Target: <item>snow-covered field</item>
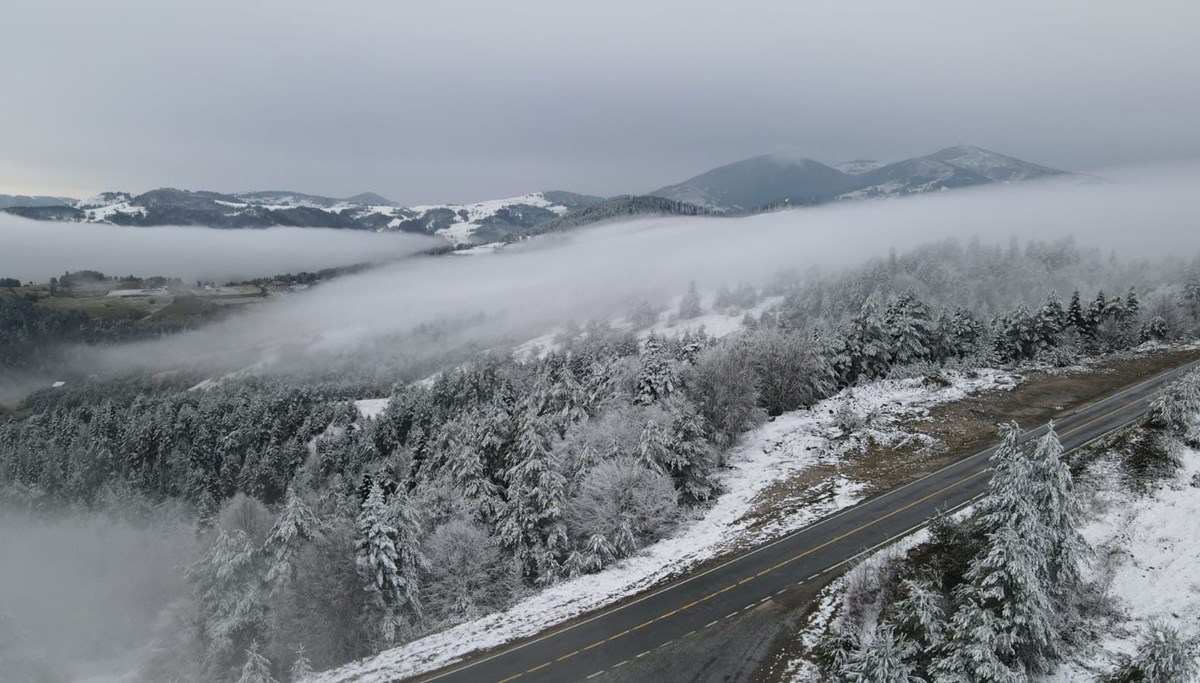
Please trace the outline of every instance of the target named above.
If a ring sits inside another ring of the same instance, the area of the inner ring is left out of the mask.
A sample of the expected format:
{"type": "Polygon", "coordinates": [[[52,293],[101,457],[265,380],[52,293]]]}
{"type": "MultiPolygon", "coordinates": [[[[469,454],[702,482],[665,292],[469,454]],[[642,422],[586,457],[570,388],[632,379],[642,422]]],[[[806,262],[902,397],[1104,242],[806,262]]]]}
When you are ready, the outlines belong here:
{"type": "Polygon", "coordinates": [[[699,517],[681,525],[674,534],[605,571],[561,583],[524,599],[508,609],[429,636],[370,658],[314,677],[313,681],[388,681],[430,671],[464,659],[472,653],[526,637],[582,614],[614,603],[738,547],[778,537],[861,500],[861,484],[847,479],[836,479],[818,500],[768,524],[750,530],[748,516],[755,510],[760,495],[773,485],[816,465],[831,464],[862,444],[858,439],[844,440],[834,418],[845,404],[861,415],[874,414],[868,432],[880,443],[896,443],[912,438],[903,431],[903,422],[924,419],[929,408],[987,390],[1010,389],[1018,379],[1009,373],[987,370],[971,376],[951,373],[952,386],[932,389],[916,379],[882,381],[839,394],[809,409],[785,414],[749,433],[729,456],[730,466],[721,479],[726,492],[699,517]]]}

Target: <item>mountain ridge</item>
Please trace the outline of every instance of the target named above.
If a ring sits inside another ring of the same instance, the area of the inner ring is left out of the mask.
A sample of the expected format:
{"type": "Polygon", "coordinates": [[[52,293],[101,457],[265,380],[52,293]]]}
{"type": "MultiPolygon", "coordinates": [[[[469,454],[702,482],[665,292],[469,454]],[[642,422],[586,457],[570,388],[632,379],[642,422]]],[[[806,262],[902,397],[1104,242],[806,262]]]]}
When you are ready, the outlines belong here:
{"type": "Polygon", "coordinates": [[[740,215],[780,207],[899,196],[994,183],[1006,183],[1072,174],[974,146],[954,145],[929,154],[889,163],[860,159],[830,166],[814,159],[771,154],[752,157],[717,167],[645,195],[626,195],[608,198],[554,190],[471,203],[403,206],[371,191],[342,199],[280,189],[229,193],[163,187],[135,195],[127,192],[105,192],[87,199],[0,195],[0,210],[29,219],[102,223],[133,226],[198,225],[220,228],[314,227],[409,232],[441,236],[455,247],[501,241],[626,217],[657,215],[740,215]]]}

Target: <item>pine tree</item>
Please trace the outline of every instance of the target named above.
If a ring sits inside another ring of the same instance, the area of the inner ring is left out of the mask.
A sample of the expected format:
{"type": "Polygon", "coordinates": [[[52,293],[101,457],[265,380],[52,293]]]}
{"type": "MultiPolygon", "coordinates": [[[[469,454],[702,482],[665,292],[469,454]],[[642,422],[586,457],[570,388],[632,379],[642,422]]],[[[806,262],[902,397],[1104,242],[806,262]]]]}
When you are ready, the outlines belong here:
{"type": "Polygon", "coordinates": [[[902,583],[903,590],[902,597],[895,603],[897,626],[901,632],[913,640],[916,645],[923,649],[929,649],[940,645],[946,637],[947,625],[946,605],[942,594],[926,580],[906,579],[902,583]]]}
{"type": "Polygon", "coordinates": [[[695,282],[693,281],[689,283],[688,288],[679,306],[678,315],[680,319],[692,319],[703,315],[703,311],[695,282]]]}
{"type": "Polygon", "coordinates": [[[1101,683],[1184,683],[1194,680],[1198,673],[1196,645],[1186,639],[1174,628],[1162,622],[1152,621],[1144,629],[1134,656],[1121,655],[1113,672],[1100,678],[1101,683]]]}
{"type": "Polygon", "coordinates": [[[901,365],[929,359],[933,353],[935,331],[928,307],[916,294],[913,290],[909,289],[900,295],[888,308],[885,318],[885,324],[891,339],[891,361],[901,365]]]}
{"type": "Polygon", "coordinates": [[[264,548],[270,563],[266,579],[276,588],[283,586],[290,582],[294,572],[293,559],[303,543],[311,539],[319,530],[321,523],[302,497],[297,495],[293,487],[288,486],[283,507],[264,544],[264,548]]]}
{"type": "Polygon", "coordinates": [[[871,642],[850,656],[844,667],[843,679],[857,683],[915,683],[922,680],[908,659],[913,651],[912,643],[895,632],[890,626],[884,625],[877,629],[871,642]]]}
{"type": "Polygon", "coordinates": [[[636,390],[636,401],[647,405],[668,397],[675,391],[678,381],[674,368],[659,338],[651,334],[647,339],[641,357],[641,367],[639,372],[636,390]]]}
{"type": "Polygon", "coordinates": [[[525,579],[545,584],[555,580],[559,566],[559,557],[566,548],[566,534],[561,521],[566,482],[558,468],[550,444],[548,429],[543,420],[526,409],[519,415],[515,448],[511,456],[512,463],[505,475],[507,483],[507,499],[498,521],[498,532],[502,545],[513,552],[525,579]]]}
{"type": "Polygon", "coordinates": [[[399,519],[403,532],[391,523],[391,518],[397,514],[386,504],[381,486],[376,481],[363,505],[357,522],[356,565],[369,597],[370,611],[362,616],[369,633],[382,646],[393,644],[410,617],[415,619],[420,617],[420,605],[417,592],[417,571],[424,566],[424,560],[415,544],[415,531],[411,517],[401,514],[399,519]]]}
{"type": "Polygon", "coordinates": [[[269,610],[260,555],[244,531],[219,529],[213,546],[205,556],[188,570],[201,620],[206,648],[204,667],[208,678],[214,680],[225,679],[228,671],[235,670],[238,654],[260,639],[268,640],[270,629],[269,610]]]}
{"type": "Polygon", "coordinates": [[[305,653],[304,646],[300,645],[296,652],[296,657],[289,672],[289,682],[296,683],[312,675],[314,671],[308,658],[305,653]]]}
{"type": "Polygon", "coordinates": [[[271,668],[269,660],[260,653],[258,643],[254,642],[246,652],[247,659],[241,671],[241,675],[236,683],[278,683],[271,675],[271,668]]]}
{"type": "Polygon", "coordinates": [[[1069,467],[1063,459],[1063,449],[1052,422],[1047,425],[1047,433],[1039,439],[1030,461],[1031,466],[1030,479],[1035,488],[1032,495],[1041,517],[1041,525],[1045,530],[1048,543],[1047,568],[1050,591],[1058,600],[1058,609],[1060,616],[1069,604],[1067,598],[1078,590],[1081,582],[1079,570],[1089,551],[1089,546],[1079,531],[1083,520],[1083,507],[1075,491],[1069,467]]]}
{"type": "Polygon", "coordinates": [[[1067,324],[1067,315],[1064,311],[1056,291],[1052,290],[1046,298],[1037,312],[1035,325],[1038,346],[1042,349],[1049,349],[1057,347],[1060,343],[1061,335],[1067,324]]]}
{"type": "Polygon", "coordinates": [[[872,379],[886,375],[891,362],[891,340],[879,316],[873,300],[867,300],[856,317],[851,320],[849,328],[843,336],[845,340],[845,361],[842,369],[843,383],[851,384],[861,378],[872,379]]]}
{"type": "Polygon", "coordinates": [[[1072,295],[1066,316],[1067,322],[1079,335],[1085,337],[1090,336],[1091,328],[1089,320],[1082,307],[1079,290],[1075,290],[1072,295]]]}

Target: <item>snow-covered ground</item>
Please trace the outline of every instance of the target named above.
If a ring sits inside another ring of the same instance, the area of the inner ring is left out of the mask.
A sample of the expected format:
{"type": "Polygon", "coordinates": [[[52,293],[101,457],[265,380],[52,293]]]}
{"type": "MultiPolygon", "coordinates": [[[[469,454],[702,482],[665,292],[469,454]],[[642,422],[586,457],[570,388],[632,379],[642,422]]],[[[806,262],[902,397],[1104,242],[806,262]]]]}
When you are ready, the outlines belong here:
{"type": "Polygon", "coordinates": [[[367,399],[357,400],[354,402],[356,407],[363,418],[372,419],[376,417],[384,411],[390,401],[390,397],[385,398],[367,399]]]}
{"type": "Polygon", "coordinates": [[[388,681],[412,676],[457,662],[476,652],[531,635],[583,613],[609,605],[684,572],[705,561],[742,546],[778,537],[855,503],[861,499],[861,483],[838,477],[812,504],[751,530],[749,517],[765,490],[813,466],[835,463],[848,452],[861,446],[859,439],[845,440],[834,418],[845,404],[861,415],[875,414],[868,429],[877,442],[898,443],[912,437],[903,431],[903,422],[924,419],[931,407],[986,390],[1010,389],[1018,379],[1009,373],[988,370],[969,377],[951,373],[952,386],[932,389],[916,379],[882,381],[844,392],[805,410],[785,414],[747,434],[729,457],[730,467],[721,476],[725,493],[697,518],[681,525],[674,534],[603,572],[566,581],[528,597],[506,610],[452,628],[355,663],[314,676],[313,681],[388,681]]]}
{"type": "Polygon", "coordinates": [[[1109,459],[1093,467],[1093,511],[1095,516],[1082,532],[1097,552],[1089,575],[1106,587],[1124,618],[1108,626],[1097,650],[1083,653],[1043,681],[1056,683],[1094,679],[1097,673],[1111,669],[1110,654],[1133,652],[1140,628],[1153,618],[1167,623],[1189,637],[1200,636],[1200,532],[1196,531],[1200,514],[1200,451],[1186,450],[1182,452],[1183,466],[1178,474],[1145,497],[1132,493],[1121,481],[1115,462],[1109,459]]]}

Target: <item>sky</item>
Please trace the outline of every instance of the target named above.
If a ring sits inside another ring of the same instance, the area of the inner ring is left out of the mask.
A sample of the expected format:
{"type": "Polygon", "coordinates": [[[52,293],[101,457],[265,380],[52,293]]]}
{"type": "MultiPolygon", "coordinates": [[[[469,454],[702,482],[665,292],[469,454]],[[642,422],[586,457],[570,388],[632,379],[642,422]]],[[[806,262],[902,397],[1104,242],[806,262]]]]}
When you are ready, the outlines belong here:
{"type": "Polygon", "coordinates": [[[373,190],[405,204],[473,201],[551,188],[603,195],[649,192],[716,166],[758,154],[786,151],[830,163],[862,158],[896,160],[960,143],[973,144],[1069,171],[1200,156],[1200,40],[1200,4],[1190,0],[976,0],[847,0],[835,3],[681,0],[596,2],[427,0],[96,2],[92,0],[14,0],[6,4],[0,63],[7,65],[0,128],[0,192],[85,196],[101,190],[143,191],[162,186],[227,191],[285,189],[340,197],[373,190]]]}

